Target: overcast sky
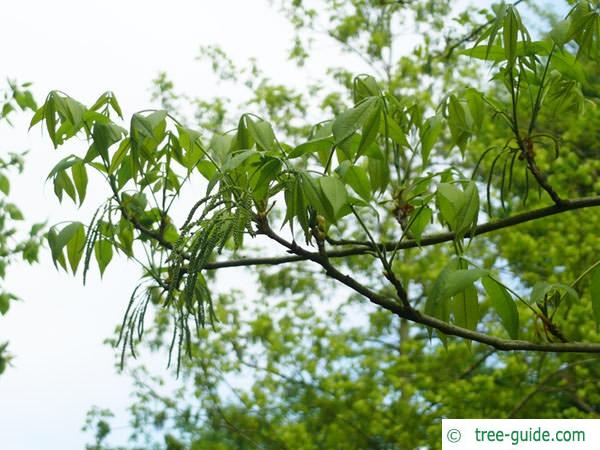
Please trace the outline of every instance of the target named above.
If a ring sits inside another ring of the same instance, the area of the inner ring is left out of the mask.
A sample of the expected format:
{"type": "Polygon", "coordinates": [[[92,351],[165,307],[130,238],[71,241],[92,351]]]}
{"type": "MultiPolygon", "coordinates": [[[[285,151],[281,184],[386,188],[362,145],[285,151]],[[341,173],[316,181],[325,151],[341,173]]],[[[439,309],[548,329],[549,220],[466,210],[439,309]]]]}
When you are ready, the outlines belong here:
{"type": "MultiPolygon", "coordinates": [[[[1,76],[33,82],[38,102],[52,89],[60,89],[89,105],[104,90],[114,91],[127,115],[149,105],[151,80],[162,70],[167,71],[180,91],[207,97],[217,94],[206,69],[195,61],[200,45],[219,43],[236,61],[255,56],[266,72],[303,84],[306,72],[299,73],[285,59],[292,32],[285,20],[264,0],[180,1],[139,0],[91,2],[68,0],[3,2],[0,52],[1,76]]],[[[125,305],[138,277],[137,266],[121,261],[109,267],[102,283],[95,274],[84,289],[81,280],[56,271],[43,250],[41,264],[31,267],[20,265],[9,269],[7,286],[24,300],[13,304],[7,316],[0,318],[0,342],[10,340],[10,352],[15,355],[14,366],[0,377],[0,450],[81,450],[86,439],[80,430],[87,410],[94,404],[120,413],[115,423],[123,434],[128,429],[123,409],[128,404],[129,380],[116,374],[112,350],[101,342],[110,335],[122,316],[125,305]]],[[[72,207],[59,206],[50,184],[43,184],[48,172],[55,163],[70,152],[82,152],[77,146],[54,151],[38,127],[27,134],[24,117],[13,130],[1,128],[0,152],[30,149],[24,174],[14,179],[11,197],[23,210],[29,222],[48,220],[51,224],[64,220],[77,219],[87,222],[95,198],[101,199],[91,186],[89,206],[79,211],[72,207]]]]}

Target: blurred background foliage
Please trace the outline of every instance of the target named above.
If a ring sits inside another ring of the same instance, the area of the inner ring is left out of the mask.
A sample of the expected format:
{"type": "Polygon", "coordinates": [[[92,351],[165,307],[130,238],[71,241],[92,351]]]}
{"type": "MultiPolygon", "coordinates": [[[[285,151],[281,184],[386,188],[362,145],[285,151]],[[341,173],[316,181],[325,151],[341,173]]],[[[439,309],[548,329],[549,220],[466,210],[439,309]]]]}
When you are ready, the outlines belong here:
{"type": "MultiPolygon", "coordinates": [[[[10,265],[19,259],[31,264],[38,261],[38,255],[43,235],[44,223],[34,224],[26,231],[26,225],[23,225],[24,216],[18,206],[12,200],[19,196],[12,192],[10,179],[23,171],[25,153],[17,153],[5,148],[0,148],[2,155],[0,159],[0,315],[4,316],[9,310],[12,302],[19,300],[17,294],[4,290],[3,283],[10,265]]],[[[11,118],[14,114],[25,111],[34,111],[38,108],[29,87],[29,83],[19,84],[12,80],[7,80],[0,90],[0,127],[12,126],[11,118]]],[[[11,359],[10,355],[7,351],[8,343],[0,343],[0,375],[4,372],[11,359]]]]}

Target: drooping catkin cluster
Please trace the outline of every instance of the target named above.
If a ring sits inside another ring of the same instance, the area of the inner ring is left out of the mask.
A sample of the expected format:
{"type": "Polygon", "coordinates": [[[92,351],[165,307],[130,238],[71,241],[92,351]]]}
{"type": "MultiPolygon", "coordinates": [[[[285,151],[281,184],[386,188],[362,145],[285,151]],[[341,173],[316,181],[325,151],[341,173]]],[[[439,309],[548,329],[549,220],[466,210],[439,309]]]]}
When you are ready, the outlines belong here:
{"type": "Polygon", "coordinates": [[[242,194],[229,196],[221,190],[218,195],[202,199],[195,204],[182,228],[179,237],[175,244],[170,258],[169,277],[165,305],[174,307],[175,311],[173,333],[170,349],[170,355],[177,346],[177,364],[179,368],[181,353],[184,346],[187,353],[191,355],[191,333],[190,322],[198,330],[206,326],[207,321],[213,326],[215,319],[211,295],[202,272],[206,265],[216,254],[220,254],[229,243],[235,251],[242,245],[244,233],[251,232],[252,200],[249,194],[242,194]],[[203,208],[198,218],[193,219],[202,205],[203,208]]]}
{"type": "MultiPolygon", "coordinates": [[[[208,324],[214,325],[216,320],[211,295],[203,271],[208,263],[226,247],[236,250],[242,245],[244,233],[252,233],[251,223],[253,202],[250,194],[237,192],[224,185],[218,192],[201,199],[191,209],[174,244],[168,259],[167,280],[161,280],[155,276],[144,281],[137,286],[131,297],[124,316],[117,344],[121,346],[121,365],[127,350],[135,357],[135,346],[142,338],[146,313],[149,303],[160,304],[172,312],[172,335],[169,353],[169,364],[171,364],[173,351],[176,350],[177,371],[180,366],[182,351],[192,355],[192,331],[197,333],[208,324]]],[[[89,227],[88,237],[86,241],[86,270],[95,242],[101,233],[100,223],[110,206],[108,205],[97,211],[89,227]]]]}

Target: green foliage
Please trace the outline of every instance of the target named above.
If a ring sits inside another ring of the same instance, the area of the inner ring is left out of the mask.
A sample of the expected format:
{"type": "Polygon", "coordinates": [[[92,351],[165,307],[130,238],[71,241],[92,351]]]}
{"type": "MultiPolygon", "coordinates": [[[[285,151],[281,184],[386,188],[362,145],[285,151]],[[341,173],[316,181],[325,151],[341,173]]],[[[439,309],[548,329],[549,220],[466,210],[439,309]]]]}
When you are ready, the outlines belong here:
{"type": "MultiPolygon", "coordinates": [[[[5,279],[7,268],[19,258],[29,263],[37,262],[44,224],[34,224],[27,233],[22,222],[25,218],[18,206],[8,200],[11,190],[10,178],[13,171],[22,172],[24,163],[23,155],[10,152],[0,158],[0,281],[5,279]]],[[[33,111],[38,107],[29,89],[29,82],[21,85],[9,80],[8,85],[0,91],[0,122],[5,121],[12,126],[10,119],[15,112],[29,110],[33,111]]],[[[0,285],[0,315],[4,316],[8,311],[12,302],[19,299],[16,295],[7,291],[0,285]]],[[[0,375],[6,368],[10,358],[6,351],[8,343],[0,343],[0,375]]]]}
{"type": "MultiPolygon", "coordinates": [[[[116,343],[120,344],[122,365],[127,351],[135,355],[144,334],[149,348],[188,353],[189,358],[177,359],[177,370],[184,382],[174,395],[162,394],[160,384],[139,372],[132,424],[133,445],[152,448],[439,448],[439,417],[596,417],[598,359],[575,354],[492,351],[477,340],[518,349],[522,345],[561,352],[563,342],[597,348],[597,269],[598,228],[597,196],[584,209],[568,212],[573,200],[598,194],[599,155],[596,136],[588,130],[598,124],[598,83],[594,32],[586,26],[596,14],[587,2],[578,2],[563,23],[529,35],[527,23],[534,21],[515,6],[500,2],[489,11],[465,11],[457,17],[460,33],[449,24],[449,2],[321,2],[318,10],[300,0],[281,6],[299,32],[291,54],[302,64],[310,57],[310,30],[322,28],[341,48],[365,61],[375,76],[357,75],[343,68],[330,70],[336,87],[325,93],[311,86],[304,97],[255,73],[253,64],[242,70],[218,50],[204,51],[221,78],[246,82],[257,95],[246,105],[256,112],[229,118],[224,109],[228,99],[199,102],[201,131],[182,126],[172,108],[135,115],[127,132],[107,114],[97,117],[84,110],[81,131],[94,146],[98,136],[88,134],[98,121],[114,131],[102,154],[88,150],[83,163],[106,177],[110,197],[86,230],[87,251],[99,240],[141,264],[144,277],[132,295],[116,343]],[[216,296],[217,270],[251,265],[259,286],[256,301],[241,301],[248,294],[237,292],[216,296]],[[400,59],[393,51],[395,32],[414,18],[424,41],[400,59]],[[273,246],[251,247],[257,236],[270,239],[282,252],[272,257],[273,246]],[[318,108],[320,122],[311,127],[304,119],[311,108],[318,108]],[[183,193],[194,179],[192,205],[183,193]],[[465,337],[470,351],[448,335],[465,337]],[[585,16],[575,34],[571,22],[585,16]]],[[[164,76],[158,82],[163,98],[170,98],[164,76]]],[[[99,415],[98,430],[103,436],[107,421],[99,415]]],[[[54,127],[65,125],[59,114],[54,127]]]]}
{"type": "MultiPolygon", "coordinates": [[[[593,59],[595,53],[585,46],[595,41],[582,24],[582,32],[552,33],[546,39],[533,42],[515,6],[501,4],[494,7],[495,14],[466,55],[494,62],[493,77],[500,92],[457,88],[436,106],[437,113],[428,117],[417,96],[399,96],[390,85],[383,87],[371,76],[360,75],[350,84],[354,105],[318,124],[296,146],[276,137],[273,124],[254,114],[242,114],[234,130],[223,134],[216,131],[208,141],[201,131],[186,127],[165,110],[134,113],[126,130],[112,115],[122,116],[120,107],[111,92],[102,95],[90,108],[60,92],[51,92],[33,117],[32,125],[43,122],[55,147],[80,134],[91,143],[82,156],[70,155],[59,162],[50,173],[58,199],[65,193],[75,202],[84,203],[90,169],[105,177],[110,195],[89,227],[77,222],[47,233],[54,263],[67,269],[64,248],[73,273],[84,255],[84,278],[93,253],[102,275],[117,252],[136,259],[135,243],[140,243],[151,257],[144,265],[144,279],[164,294],[163,307],[173,310],[173,348],[189,350],[193,328],[206,326],[205,306],[213,307],[205,272],[220,265],[213,260],[226,249],[243,250],[244,235],[264,234],[290,252],[321,265],[329,275],[378,304],[377,295],[368,284],[358,289],[355,282],[342,277],[329,262],[325,244],[347,246],[353,241],[334,237],[351,231],[358,221],[366,239],[353,252],[373,254],[381,264],[405,311],[385,307],[409,319],[413,306],[393,266],[406,233],[421,246],[429,219],[450,230],[457,261],[448,264],[432,288],[424,312],[456,326],[451,334],[471,336],[466,330],[475,330],[482,317],[474,282],[487,274],[486,270],[465,268],[465,238],[473,239],[478,229],[480,198],[477,182],[465,180],[461,171],[477,141],[502,141],[504,146],[492,145],[480,156],[472,178],[488,154],[496,152],[487,179],[488,214],[493,214],[492,191],[499,192],[502,208],[527,199],[530,176],[559,208],[565,203],[540,170],[536,148],[553,145],[556,158],[560,153],[560,136],[537,129],[540,115],[571,114],[574,118],[583,111],[582,81],[572,70],[560,69],[559,53],[575,62],[582,55],[593,59]],[[199,177],[207,188],[180,226],[176,224],[171,212],[186,184],[199,177]],[[439,152],[446,160],[446,170],[435,171],[429,155],[445,141],[459,148],[460,153],[439,152]],[[403,230],[397,244],[385,244],[386,234],[378,230],[391,218],[399,222],[403,230]],[[525,171],[525,194],[510,191],[519,166],[525,171]],[[282,216],[289,227],[289,239],[276,234],[270,225],[282,216]],[[318,248],[317,254],[295,245],[297,230],[301,230],[305,242],[318,248]],[[503,164],[500,186],[494,184],[495,168],[503,164]],[[504,127],[486,126],[495,117],[502,118],[504,127]],[[567,45],[571,40],[580,46],[575,57],[567,45]],[[375,215],[376,221],[366,220],[365,207],[375,215]],[[485,53],[478,49],[485,40],[485,53]]],[[[563,298],[571,301],[578,297],[573,288],[541,279],[531,294],[532,311],[547,325],[553,321],[547,309],[557,310],[563,298]]],[[[487,288],[503,324],[512,337],[518,333],[518,316],[503,289],[487,282],[487,288]]],[[[141,339],[144,313],[125,317],[131,349],[134,335],[141,339]]],[[[595,21],[595,14],[582,3],[574,7],[571,20],[595,21]]],[[[352,35],[346,24],[335,32],[341,42],[348,42],[352,35]]]]}

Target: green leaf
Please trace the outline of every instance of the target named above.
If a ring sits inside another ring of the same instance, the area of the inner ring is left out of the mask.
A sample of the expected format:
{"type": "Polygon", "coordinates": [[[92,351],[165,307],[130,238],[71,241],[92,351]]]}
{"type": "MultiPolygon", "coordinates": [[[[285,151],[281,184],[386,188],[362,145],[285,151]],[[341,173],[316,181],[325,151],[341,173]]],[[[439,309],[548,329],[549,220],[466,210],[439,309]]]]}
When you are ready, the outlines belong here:
{"type": "MultiPolygon", "coordinates": [[[[496,63],[506,60],[506,56],[505,49],[498,45],[493,45],[489,47],[486,45],[482,45],[461,51],[458,54],[471,57],[472,58],[490,61],[496,63]]],[[[534,56],[532,55],[544,56],[549,54],[550,48],[545,41],[525,42],[522,41],[517,43],[516,50],[516,56],[522,57],[525,56],[534,56]]]]}
{"type": "Polygon", "coordinates": [[[442,270],[434,282],[427,298],[425,306],[425,313],[433,316],[447,322],[449,319],[449,306],[444,291],[448,276],[456,270],[458,266],[458,260],[454,259],[451,259],[442,270]]]}
{"type": "MultiPolygon", "coordinates": [[[[472,330],[475,330],[480,317],[477,290],[471,283],[461,292],[452,297],[452,308],[454,319],[454,321],[458,326],[472,330]]],[[[470,340],[466,342],[470,345],[470,340]]]]}
{"type": "Polygon", "coordinates": [[[358,130],[373,113],[373,110],[376,109],[378,103],[381,101],[379,97],[367,97],[354,107],[337,116],[333,124],[332,130],[336,145],[338,145],[347,139],[358,130]]]}
{"type": "Polygon", "coordinates": [[[294,148],[288,155],[289,158],[296,158],[304,155],[310,153],[317,153],[323,151],[330,151],[334,143],[333,138],[329,137],[314,139],[301,144],[294,148]]]}
{"type": "Polygon", "coordinates": [[[83,225],[79,222],[72,222],[66,226],[59,232],[56,240],[57,248],[62,251],[62,250],[71,240],[75,236],[78,231],[83,225]]]}
{"type": "Polygon", "coordinates": [[[449,226],[451,230],[455,232],[458,239],[462,239],[466,234],[476,226],[479,212],[479,195],[475,182],[469,182],[464,192],[453,184],[447,183],[440,183],[436,193],[436,203],[443,219],[449,226]]]}
{"type": "Polygon", "coordinates": [[[30,122],[29,129],[30,129],[42,120],[44,119],[46,110],[45,105],[45,104],[40,107],[40,108],[36,110],[30,122]]]}
{"type": "MultiPolygon", "coordinates": [[[[108,124],[96,122],[93,127],[92,134],[95,149],[102,156],[103,160],[107,162],[109,161],[108,150],[110,146],[111,146],[120,140],[122,136],[126,134],[124,129],[114,124],[108,124]]],[[[135,122],[133,118],[131,122],[135,122]]]]}
{"type": "Polygon", "coordinates": [[[8,195],[10,191],[10,184],[9,179],[5,175],[0,173],[0,191],[6,195],[8,195]]]}
{"type": "MultiPolygon", "coordinates": [[[[137,113],[132,116],[130,126],[130,136],[134,149],[140,148],[146,158],[150,158],[152,153],[164,137],[166,126],[166,119],[167,115],[166,111],[160,110],[143,117],[142,113],[137,113]]],[[[120,135],[118,139],[113,141],[113,143],[120,139],[120,135]]]]}
{"type": "Polygon", "coordinates": [[[439,183],[436,194],[436,203],[442,218],[449,226],[452,231],[456,231],[456,220],[458,212],[461,208],[464,202],[464,193],[453,184],[447,183],[439,183]]]}
{"type": "Polygon", "coordinates": [[[57,163],[50,172],[47,178],[48,181],[51,178],[56,177],[59,173],[65,171],[81,160],[74,155],[69,155],[57,163]]]}
{"type": "Polygon", "coordinates": [[[592,59],[596,59],[599,53],[598,46],[598,42],[600,39],[600,15],[589,2],[583,1],[577,4],[570,14],[571,26],[568,35],[568,39],[575,39],[578,45],[576,58],[579,60],[582,54],[592,59]]]}
{"type": "Polygon", "coordinates": [[[462,238],[467,233],[471,230],[474,229],[477,224],[480,203],[478,190],[475,182],[470,181],[464,191],[462,199],[462,203],[456,215],[456,227],[455,231],[458,238],[462,238]]]}
{"type": "Polygon", "coordinates": [[[557,45],[561,47],[572,39],[569,32],[571,27],[571,19],[566,19],[557,23],[550,32],[550,36],[557,45]]]}
{"type": "Polygon", "coordinates": [[[333,211],[333,215],[337,220],[342,209],[347,203],[347,193],[344,184],[336,177],[327,176],[320,179],[321,188],[333,211]]]}
{"type": "Polygon", "coordinates": [[[367,97],[380,95],[381,91],[374,77],[367,75],[360,75],[354,78],[353,94],[355,102],[358,102],[363,99],[367,97]]]}
{"type": "Polygon", "coordinates": [[[471,57],[472,58],[491,61],[495,62],[499,62],[505,60],[505,53],[503,48],[499,46],[494,46],[488,47],[488,45],[481,45],[472,48],[461,51],[458,54],[471,57]]]}
{"type": "Polygon", "coordinates": [[[238,123],[238,126],[235,138],[231,143],[231,151],[248,149],[252,148],[254,144],[252,138],[251,134],[249,132],[247,125],[246,115],[242,115],[238,123]]]}
{"type": "Polygon", "coordinates": [[[370,200],[372,195],[371,186],[365,169],[360,166],[354,165],[349,161],[345,161],[336,168],[336,171],[345,182],[362,198],[366,201],[370,200]]]}
{"type": "Polygon", "coordinates": [[[67,244],[67,255],[69,263],[74,274],[76,273],[78,265],[84,252],[86,238],[83,224],[79,223],[76,223],[76,229],[72,236],[69,240],[67,244]]]}
{"type": "Polygon", "coordinates": [[[427,168],[430,153],[434,145],[437,141],[442,131],[442,120],[437,116],[433,116],[426,120],[421,128],[420,133],[421,148],[422,166],[427,168]]]}
{"type": "Polygon", "coordinates": [[[269,151],[273,151],[275,148],[275,136],[272,128],[270,124],[263,120],[259,122],[252,120],[250,116],[246,115],[247,126],[249,132],[255,141],[260,150],[269,151]]]}
{"type": "Polygon", "coordinates": [[[464,96],[466,99],[472,122],[471,127],[471,132],[476,132],[480,131],[483,123],[485,110],[485,104],[483,99],[483,95],[477,90],[470,88],[465,91],[464,96]]]}
{"type": "Polygon", "coordinates": [[[536,304],[542,301],[548,292],[552,289],[552,285],[546,282],[542,281],[541,282],[537,282],[534,286],[530,295],[530,304],[536,304]]]}
{"type": "Polygon", "coordinates": [[[461,151],[462,156],[464,157],[464,151],[469,138],[471,137],[472,127],[472,121],[465,108],[465,106],[462,101],[459,101],[455,95],[450,95],[448,103],[448,123],[452,138],[452,144],[457,145],[461,151]]]}
{"type": "Polygon", "coordinates": [[[114,154],[109,167],[108,173],[113,174],[119,167],[123,161],[126,156],[128,151],[130,148],[130,138],[125,138],[120,144],[117,150],[114,154]]]}
{"type": "MultiPolygon", "coordinates": [[[[368,173],[370,181],[370,187],[372,187],[373,191],[383,193],[386,189],[390,181],[390,168],[386,160],[382,158],[378,158],[368,157],[368,173]]],[[[369,188],[367,184],[366,188],[369,188]]]]}
{"type": "Polygon", "coordinates": [[[77,161],[71,168],[71,172],[73,180],[79,199],[79,203],[82,204],[86,196],[88,180],[87,171],[85,165],[82,161],[77,161]]]}
{"type": "Polygon", "coordinates": [[[225,162],[221,168],[221,172],[229,172],[234,170],[244,163],[248,158],[254,155],[259,155],[255,150],[243,150],[241,151],[230,154],[228,158],[225,162]]]}
{"type": "Polygon", "coordinates": [[[111,242],[105,239],[101,239],[96,241],[94,248],[95,257],[99,267],[101,275],[102,276],[106,268],[110,262],[113,255],[113,251],[111,242]]]}
{"type": "Polygon", "coordinates": [[[577,81],[582,84],[586,84],[586,75],[585,70],[581,63],[571,54],[566,51],[562,51],[558,50],[552,56],[550,66],[558,71],[566,77],[577,81]]]}
{"type": "Polygon", "coordinates": [[[423,232],[428,224],[430,224],[432,217],[433,213],[430,207],[424,206],[414,210],[413,214],[410,219],[410,227],[409,229],[413,236],[419,246],[423,232]]]}
{"type": "Polygon", "coordinates": [[[69,197],[76,203],[76,190],[71,180],[65,171],[60,171],[57,175],[54,180],[54,191],[57,197],[62,201],[62,193],[66,192],[69,197]]]}
{"type": "Polygon", "coordinates": [[[576,291],[572,287],[559,283],[549,283],[544,281],[540,281],[535,284],[530,295],[530,304],[536,304],[543,303],[543,302],[547,295],[550,299],[552,293],[558,293],[562,299],[562,297],[566,297],[570,301],[576,301],[579,297],[576,291]]]}
{"type": "Polygon", "coordinates": [[[65,97],[62,101],[66,115],[67,120],[73,125],[73,130],[78,130],[83,124],[83,120],[86,109],[84,105],[77,101],[69,97],[65,97]]]}
{"type": "Polygon", "coordinates": [[[95,111],[99,110],[101,108],[107,104],[109,95],[109,92],[104,92],[96,101],[90,108],[90,110],[95,111]]]}
{"type": "Polygon", "coordinates": [[[17,206],[11,203],[8,203],[4,205],[4,207],[11,219],[16,220],[23,220],[24,218],[23,214],[17,206]]]}
{"type": "Polygon", "coordinates": [[[63,228],[58,234],[53,227],[49,230],[46,236],[55,266],[57,262],[67,271],[67,267],[63,252],[64,249],[74,237],[78,233],[78,229],[84,226],[78,222],[73,222],[63,228]]]}
{"type": "Polygon", "coordinates": [[[55,148],[57,148],[59,143],[56,137],[56,114],[55,99],[56,95],[53,90],[48,96],[44,106],[44,111],[43,116],[46,122],[46,127],[50,138],[55,148]]]}
{"type": "Polygon", "coordinates": [[[441,288],[440,293],[441,298],[449,298],[465,290],[469,286],[479,279],[488,274],[488,271],[483,269],[476,268],[474,269],[461,269],[448,273],[441,288]]]}
{"type": "Polygon", "coordinates": [[[512,7],[508,7],[503,26],[503,41],[505,56],[508,62],[509,67],[513,67],[517,56],[517,44],[520,20],[519,19],[516,10],[512,7]]]}
{"type": "Polygon", "coordinates": [[[493,308],[500,318],[502,324],[512,339],[519,339],[519,313],[516,304],[505,287],[490,277],[486,277],[482,279],[482,283],[490,299],[493,308]]]}
{"type": "Polygon", "coordinates": [[[592,307],[593,311],[595,320],[599,329],[600,327],[600,266],[598,266],[592,271],[591,278],[591,286],[590,284],[592,307]]]}
{"type": "Polygon", "coordinates": [[[56,263],[60,254],[61,256],[62,249],[58,247],[57,240],[57,234],[55,230],[51,228],[46,235],[46,239],[48,243],[50,249],[53,262],[56,268],[56,263]]]}
{"type": "Polygon", "coordinates": [[[333,211],[323,193],[319,183],[311,176],[305,172],[301,172],[300,174],[302,182],[301,187],[303,193],[311,206],[320,214],[324,215],[329,221],[334,222],[335,218],[333,215],[333,211]]]}
{"type": "Polygon", "coordinates": [[[378,134],[381,120],[382,106],[382,101],[376,102],[376,103],[371,112],[365,121],[364,126],[362,127],[360,143],[355,158],[355,160],[365,153],[370,145],[374,142],[378,134]]]}
{"type": "Polygon", "coordinates": [[[260,168],[251,179],[251,185],[253,188],[253,194],[256,199],[261,200],[267,196],[270,183],[274,180],[281,170],[282,164],[281,160],[274,158],[266,158],[266,162],[264,162],[260,168]]]}
{"type": "Polygon", "coordinates": [[[405,133],[397,122],[392,118],[388,116],[384,123],[384,127],[387,127],[387,132],[390,138],[399,145],[404,148],[410,147],[405,133]]]}
{"type": "Polygon", "coordinates": [[[109,103],[113,109],[122,120],[123,118],[123,114],[120,106],[116,98],[112,92],[108,92],[110,95],[109,99],[109,103]]]}
{"type": "MultiPolygon", "coordinates": [[[[0,295],[0,313],[1,315],[5,315],[8,311],[10,306],[10,297],[7,293],[3,293],[1,294],[0,295]]],[[[2,373],[2,370],[0,370],[0,373],[2,373]]]]}

